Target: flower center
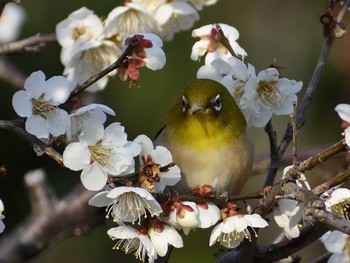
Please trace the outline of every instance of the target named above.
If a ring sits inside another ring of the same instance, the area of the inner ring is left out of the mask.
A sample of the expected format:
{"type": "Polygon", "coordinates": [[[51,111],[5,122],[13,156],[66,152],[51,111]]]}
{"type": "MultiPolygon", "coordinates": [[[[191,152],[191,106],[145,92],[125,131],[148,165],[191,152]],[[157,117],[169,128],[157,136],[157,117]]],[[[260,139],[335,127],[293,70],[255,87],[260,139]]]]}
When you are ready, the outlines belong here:
{"type": "Polygon", "coordinates": [[[339,215],[347,219],[348,220],[350,220],[349,216],[350,208],[350,200],[348,199],[345,200],[339,203],[335,204],[330,207],[332,213],[338,214],[339,215]]]}
{"type": "Polygon", "coordinates": [[[152,207],[150,203],[146,199],[141,197],[137,194],[133,192],[127,192],[121,195],[120,195],[118,199],[114,200],[106,209],[107,214],[106,217],[107,219],[111,213],[114,217],[113,221],[118,222],[119,220],[131,222],[133,225],[137,221],[140,226],[142,218],[147,218],[147,210],[151,212],[151,216],[154,216],[150,210],[152,207]]]}
{"type": "Polygon", "coordinates": [[[275,101],[280,102],[281,100],[281,96],[279,91],[277,87],[276,86],[276,81],[267,81],[261,80],[258,85],[257,92],[263,103],[265,103],[270,106],[272,106],[274,100],[275,101]]]}
{"type": "Polygon", "coordinates": [[[96,145],[90,146],[89,147],[90,152],[91,156],[91,160],[95,161],[104,166],[110,166],[109,159],[112,153],[112,149],[109,148],[105,146],[101,145],[101,143],[97,143],[96,145]]]}
{"type": "Polygon", "coordinates": [[[55,111],[56,107],[53,105],[49,103],[51,102],[38,98],[40,99],[36,99],[32,98],[32,103],[33,107],[32,110],[34,115],[39,115],[44,118],[46,119],[47,116],[52,115],[55,111]]]}
{"type": "Polygon", "coordinates": [[[74,28],[74,29],[72,33],[72,37],[75,42],[81,35],[85,34],[86,30],[85,27],[78,27],[74,28]]]}

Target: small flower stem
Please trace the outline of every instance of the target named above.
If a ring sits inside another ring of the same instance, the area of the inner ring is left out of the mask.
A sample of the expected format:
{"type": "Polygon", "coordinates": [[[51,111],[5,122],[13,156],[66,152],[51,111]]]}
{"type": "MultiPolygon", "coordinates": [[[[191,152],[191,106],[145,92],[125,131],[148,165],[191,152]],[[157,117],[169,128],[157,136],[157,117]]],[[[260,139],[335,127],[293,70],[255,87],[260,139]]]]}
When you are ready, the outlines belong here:
{"type": "Polygon", "coordinates": [[[86,81],[82,84],[81,85],[77,85],[75,89],[71,92],[69,99],[70,99],[75,96],[76,96],[97,81],[108,74],[112,71],[123,66],[123,64],[128,55],[139,45],[139,41],[137,39],[133,39],[119,58],[112,64],[98,73],[92,76],[86,81]]]}
{"type": "Polygon", "coordinates": [[[347,169],[347,170],[341,173],[327,181],[319,185],[312,190],[316,195],[320,195],[321,194],[332,187],[336,186],[348,180],[350,176],[350,169],[347,169]]]}

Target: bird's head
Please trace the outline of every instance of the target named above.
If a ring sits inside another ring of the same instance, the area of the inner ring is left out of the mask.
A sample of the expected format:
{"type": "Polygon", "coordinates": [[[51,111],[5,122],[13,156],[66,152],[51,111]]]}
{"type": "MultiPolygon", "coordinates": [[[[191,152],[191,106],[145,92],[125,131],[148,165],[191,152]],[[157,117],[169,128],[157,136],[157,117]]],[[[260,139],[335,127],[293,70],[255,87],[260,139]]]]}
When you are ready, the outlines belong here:
{"type": "Polygon", "coordinates": [[[167,121],[168,125],[176,126],[180,129],[184,129],[185,126],[189,128],[198,124],[208,130],[229,129],[234,132],[243,133],[245,132],[246,122],[244,117],[237,105],[234,99],[223,85],[215,81],[207,79],[198,79],[187,84],[183,93],[177,102],[171,109],[168,114],[167,121]]]}

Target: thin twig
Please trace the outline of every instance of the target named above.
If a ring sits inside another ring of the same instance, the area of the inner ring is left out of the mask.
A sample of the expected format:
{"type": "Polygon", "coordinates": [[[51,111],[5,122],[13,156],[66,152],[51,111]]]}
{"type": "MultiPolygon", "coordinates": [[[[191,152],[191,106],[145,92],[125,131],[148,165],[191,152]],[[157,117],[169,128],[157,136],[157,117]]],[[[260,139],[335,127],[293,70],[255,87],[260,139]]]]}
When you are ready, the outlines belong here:
{"type": "Polygon", "coordinates": [[[55,42],[57,41],[55,33],[43,35],[39,33],[35,35],[19,41],[0,46],[0,54],[11,54],[20,52],[24,51],[37,52],[47,43],[51,42],[55,42]]]}
{"type": "Polygon", "coordinates": [[[20,136],[27,140],[33,147],[38,147],[46,154],[51,158],[61,165],[63,165],[63,159],[61,154],[51,147],[43,142],[39,139],[33,135],[29,134],[26,130],[17,125],[18,121],[12,121],[0,120],[0,129],[3,129],[12,131],[16,133],[20,136]]]}
{"type": "Polygon", "coordinates": [[[295,118],[296,110],[296,102],[293,102],[293,112],[291,116],[292,127],[293,133],[293,140],[292,138],[293,144],[292,152],[293,160],[293,165],[297,165],[298,164],[297,149],[297,126],[295,118]]]}
{"type": "MultiPolygon", "coordinates": [[[[296,113],[296,119],[297,129],[299,129],[305,124],[306,118],[306,112],[310,105],[316,91],[319,86],[320,81],[324,73],[326,65],[332,46],[333,46],[334,38],[330,37],[325,37],[322,48],[316,67],[309,84],[302,101],[299,106],[296,113]]],[[[275,178],[280,161],[288,146],[292,140],[293,136],[292,127],[290,124],[287,127],[282,140],[279,146],[278,158],[272,160],[268,175],[269,180],[265,182],[265,185],[271,185],[275,178]]],[[[339,23],[341,21],[350,2],[350,0],[346,0],[344,4],[339,13],[336,19],[339,23]]]]}

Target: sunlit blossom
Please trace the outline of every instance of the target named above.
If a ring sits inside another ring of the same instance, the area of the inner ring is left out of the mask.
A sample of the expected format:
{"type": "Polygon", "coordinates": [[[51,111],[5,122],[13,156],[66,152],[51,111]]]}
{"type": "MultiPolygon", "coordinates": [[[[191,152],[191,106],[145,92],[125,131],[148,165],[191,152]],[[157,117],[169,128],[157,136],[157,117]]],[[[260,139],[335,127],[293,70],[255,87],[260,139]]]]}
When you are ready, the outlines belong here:
{"type": "Polygon", "coordinates": [[[328,197],[326,197],[325,205],[327,210],[333,213],[340,215],[349,220],[350,219],[349,215],[350,203],[350,190],[346,188],[339,188],[330,193],[328,197]]]}
{"type": "Polygon", "coordinates": [[[182,229],[187,236],[191,229],[198,228],[207,228],[215,224],[220,218],[220,211],[217,206],[210,203],[203,203],[197,204],[193,202],[186,201],[184,202],[174,202],[172,209],[168,216],[159,219],[168,223],[173,226],[177,229],[182,229]]]}
{"type": "Polygon", "coordinates": [[[64,134],[66,124],[68,117],[68,113],[57,107],[68,99],[70,92],[67,79],[61,76],[54,76],[46,81],[44,73],[41,71],[35,71],[26,80],[24,84],[24,90],[17,91],[13,96],[12,101],[13,108],[19,116],[26,117],[25,128],[27,132],[34,135],[39,138],[44,138],[55,137],[64,134]]]}
{"type": "Polygon", "coordinates": [[[230,45],[237,56],[244,58],[247,54],[244,49],[240,47],[237,41],[239,37],[239,33],[236,28],[225,24],[212,24],[210,25],[203,26],[192,31],[192,37],[200,37],[201,39],[194,44],[192,48],[191,59],[193,60],[197,60],[206,54],[205,64],[208,65],[215,59],[220,58],[226,60],[233,55],[228,50],[221,42],[220,33],[217,27],[218,26],[221,28],[225,36],[228,40],[230,45]]]}
{"type": "Polygon", "coordinates": [[[68,142],[78,141],[79,136],[83,130],[86,120],[93,119],[98,121],[102,124],[104,124],[106,120],[106,114],[114,116],[115,112],[110,108],[106,106],[101,104],[97,104],[81,105],[77,102],[72,106],[75,107],[69,115],[67,126],[66,135],[68,142]],[[79,106],[76,105],[79,104],[79,106]]]}
{"type": "Polygon", "coordinates": [[[154,247],[157,252],[158,255],[162,257],[166,255],[168,251],[168,246],[171,245],[177,248],[183,247],[183,241],[180,234],[179,234],[175,228],[169,225],[158,220],[154,220],[156,221],[153,221],[149,229],[148,230],[148,234],[154,247]]]}
{"type": "Polygon", "coordinates": [[[251,240],[251,235],[248,227],[253,230],[253,228],[265,228],[268,224],[261,216],[257,214],[247,215],[239,214],[235,214],[237,215],[230,216],[224,219],[222,223],[218,224],[212,231],[210,237],[209,245],[211,246],[218,242],[223,246],[227,248],[234,248],[238,246],[244,239],[251,240]]]}
{"type": "Polygon", "coordinates": [[[324,245],[327,250],[332,253],[331,257],[329,258],[327,262],[330,263],[346,263],[350,262],[349,248],[350,246],[350,236],[337,230],[333,230],[335,231],[329,231],[323,235],[320,239],[321,241],[324,245]]]}
{"type": "Polygon", "coordinates": [[[153,33],[157,34],[159,31],[158,25],[154,17],[147,12],[146,13],[145,7],[135,2],[126,2],[124,6],[119,6],[113,9],[108,15],[104,23],[104,28],[103,35],[108,38],[114,37],[115,41],[121,42],[126,36],[130,34],[141,33],[153,33]]]}
{"type": "Polygon", "coordinates": [[[65,149],[63,153],[63,162],[65,166],[72,170],[77,171],[82,170],[81,176],[81,180],[84,186],[89,190],[101,190],[106,183],[109,175],[114,176],[118,176],[135,171],[134,170],[134,158],[141,150],[139,145],[133,142],[127,141],[127,135],[124,131],[124,127],[119,124],[121,123],[112,123],[105,130],[102,124],[98,121],[91,119],[87,121],[86,120],[84,128],[79,137],[79,142],[70,143],[65,149]]]}
{"type": "Polygon", "coordinates": [[[275,68],[269,68],[260,72],[259,72],[257,76],[251,72],[248,80],[245,85],[244,93],[239,101],[239,105],[247,121],[248,125],[252,126],[261,127],[267,124],[273,114],[280,115],[290,115],[293,111],[293,103],[297,103],[297,98],[296,93],[301,90],[303,83],[300,81],[291,80],[284,78],[279,78],[279,71],[275,68]]]}
{"type": "Polygon", "coordinates": [[[152,263],[157,259],[157,253],[151,241],[149,236],[147,234],[147,230],[141,227],[135,228],[128,226],[117,226],[119,227],[112,228],[107,231],[107,233],[113,240],[117,240],[117,242],[113,248],[114,249],[123,251],[127,254],[133,254],[136,258],[143,262],[146,262],[146,255],[147,257],[147,262],[152,263]]]}
{"type": "Polygon", "coordinates": [[[86,7],[83,7],[73,12],[65,19],[56,25],[56,32],[57,40],[62,47],[61,54],[61,60],[63,65],[67,66],[71,58],[72,54],[71,54],[74,49],[78,48],[85,43],[93,39],[97,39],[101,33],[103,28],[102,22],[98,16],[94,14],[92,10],[87,9],[86,7]]]}
{"type": "Polygon", "coordinates": [[[157,7],[157,8],[154,12],[154,16],[156,20],[160,26],[160,31],[159,33],[162,39],[169,41],[173,38],[174,34],[180,31],[190,29],[199,18],[198,13],[195,8],[186,1],[178,0],[173,0],[171,1],[166,1],[157,7]]]}
{"type": "Polygon", "coordinates": [[[141,223],[142,219],[148,217],[148,213],[152,216],[159,215],[162,211],[160,206],[151,193],[142,188],[121,186],[115,188],[110,191],[104,191],[97,194],[89,201],[89,205],[100,207],[106,207],[107,217],[112,216],[114,222],[132,222],[133,224],[136,222],[141,223]]]}
{"type": "MultiPolygon", "coordinates": [[[[342,120],[348,123],[350,123],[350,105],[348,104],[338,104],[335,108],[335,109],[342,120]]],[[[346,144],[350,147],[350,127],[348,126],[344,131],[345,140],[346,144]]]]}

